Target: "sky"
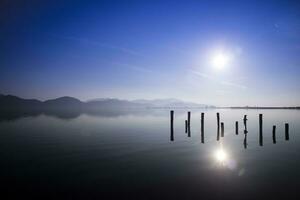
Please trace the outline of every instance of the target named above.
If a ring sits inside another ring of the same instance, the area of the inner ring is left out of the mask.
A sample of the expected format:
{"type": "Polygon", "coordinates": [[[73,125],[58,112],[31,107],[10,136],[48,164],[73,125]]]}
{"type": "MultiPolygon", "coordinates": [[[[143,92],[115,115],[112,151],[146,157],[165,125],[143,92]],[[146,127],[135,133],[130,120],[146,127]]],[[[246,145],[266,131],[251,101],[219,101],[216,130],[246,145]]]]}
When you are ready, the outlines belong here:
{"type": "Polygon", "coordinates": [[[64,96],[71,96],[84,100],[99,98],[143,99],[172,98],[221,106],[300,106],[300,4],[295,1],[187,1],[124,1],[63,1],[49,0],[41,1],[5,0],[0,2],[0,93],[16,95],[25,98],[34,98],[42,100],[64,96]]]}

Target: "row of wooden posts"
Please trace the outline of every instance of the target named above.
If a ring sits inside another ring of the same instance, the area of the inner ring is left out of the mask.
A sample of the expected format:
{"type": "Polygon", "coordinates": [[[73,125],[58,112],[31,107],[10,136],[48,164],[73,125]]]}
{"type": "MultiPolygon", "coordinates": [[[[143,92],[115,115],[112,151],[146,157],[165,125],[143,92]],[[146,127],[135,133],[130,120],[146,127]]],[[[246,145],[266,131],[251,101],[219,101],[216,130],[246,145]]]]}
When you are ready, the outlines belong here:
{"type": "MultiPolygon", "coordinates": [[[[221,137],[224,137],[224,122],[220,122],[220,114],[216,112],[217,120],[217,140],[221,139],[220,138],[220,126],[221,128],[221,137]]],[[[188,137],[191,137],[191,113],[189,110],[187,113],[187,120],[185,120],[185,133],[187,133],[188,137]]],[[[263,146],[263,114],[259,114],[259,142],[260,146],[263,146]]],[[[170,112],[171,123],[170,140],[174,142],[174,112],[172,109],[170,112]]],[[[244,141],[244,145],[246,149],[247,146],[247,132],[248,134],[247,125],[247,115],[245,115],[243,120],[245,128],[244,131],[245,136],[244,141]]],[[[204,143],[204,113],[201,113],[201,142],[204,143]]],[[[285,139],[289,141],[289,124],[285,122],[285,139]]],[[[276,127],[274,124],[272,132],[273,143],[275,144],[276,142],[276,127]]],[[[238,121],[236,121],[235,124],[235,132],[237,136],[239,132],[239,130],[238,121]]]]}

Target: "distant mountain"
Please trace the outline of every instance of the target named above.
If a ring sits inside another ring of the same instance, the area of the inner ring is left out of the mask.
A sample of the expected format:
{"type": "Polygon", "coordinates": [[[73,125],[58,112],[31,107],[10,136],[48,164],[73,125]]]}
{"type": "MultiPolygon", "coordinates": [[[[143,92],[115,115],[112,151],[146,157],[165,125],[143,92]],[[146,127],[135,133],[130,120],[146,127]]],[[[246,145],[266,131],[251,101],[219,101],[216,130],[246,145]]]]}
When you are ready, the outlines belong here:
{"type": "Polygon", "coordinates": [[[16,96],[10,95],[0,95],[0,108],[7,109],[12,109],[10,108],[16,109],[29,108],[34,109],[32,108],[37,109],[41,108],[43,104],[41,101],[33,99],[23,99],[16,96]]]}
{"type": "Polygon", "coordinates": [[[62,97],[50,100],[44,101],[43,103],[45,107],[60,107],[58,108],[65,107],[72,107],[74,108],[83,107],[85,103],[75,98],[71,97],[64,96],[66,97],[62,97]]]}
{"type": "Polygon", "coordinates": [[[133,108],[191,108],[195,108],[214,107],[208,105],[182,101],[177,99],[166,99],[144,100],[135,100],[131,101],[127,100],[113,99],[108,98],[96,99],[85,102],[83,102],[75,98],[67,96],[49,100],[43,102],[38,100],[32,99],[23,99],[16,96],[8,95],[0,95],[0,109],[12,110],[27,109],[36,109],[49,112],[49,110],[87,110],[108,109],[133,108]]]}
{"type": "Polygon", "coordinates": [[[176,99],[159,99],[149,100],[145,100],[141,99],[143,100],[135,100],[132,102],[137,103],[141,103],[147,105],[148,105],[151,107],[167,107],[182,108],[186,107],[193,108],[198,108],[211,107],[215,107],[213,106],[204,104],[200,104],[191,102],[188,102],[176,99]]]}
{"type": "Polygon", "coordinates": [[[89,101],[86,103],[86,107],[95,109],[98,108],[137,108],[146,107],[148,106],[142,103],[137,103],[130,101],[126,100],[114,99],[106,98],[108,99],[97,99],[89,101]]]}

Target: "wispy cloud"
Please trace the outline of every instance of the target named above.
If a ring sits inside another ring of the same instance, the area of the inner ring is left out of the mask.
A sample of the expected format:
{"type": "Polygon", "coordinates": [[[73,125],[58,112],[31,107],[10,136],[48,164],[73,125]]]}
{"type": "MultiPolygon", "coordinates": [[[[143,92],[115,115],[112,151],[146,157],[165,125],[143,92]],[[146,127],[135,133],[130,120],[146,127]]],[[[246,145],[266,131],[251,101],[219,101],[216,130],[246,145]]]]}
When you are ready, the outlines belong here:
{"type": "Polygon", "coordinates": [[[230,86],[242,89],[247,89],[247,87],[243,85],[237,84],[232,82],[224,81],[219,82],[224,85],[230,86]]]}
{"type": "Polygon", "coordinates": [[[202,78],[204,78],[215,82],[222,85],[233,87],[241,89],[247,89],[247,86],[239,84],[229,81],[222,81],[221,79],[221,81],[212,76],[208,74],[193,70],[190,70],[192,73],[202,78]]]}
{"type": "Polygon", "coordinates": [[[88,45],[97,46],[103,48],[105,48],[118,51],[124,53],[132,55],[141,57],[145,57],[144,55],[137,51],[133,50],[129,48],[124,47],[100,42],[93,40],[91,40],[87,38],[83,38],[71,36],[61,36],[53,34],[49,34],[52,36],[61,39],[69,40],[78,42],[84,44],[88,45]]]}
{"type": "Polygon", "coordinates": [[[189,71],[192,72],[194,74],[203,78],[210,79],[211,80],[215,80],[215,78],[213,78],[213,77],[209,75],[198,71],[192,70],[189,71]]]}
{"type": "Polygon", "coordinates": [[[116,65],[123,66],[135,71],[146,73],[152,73],[153,71],[147,68],[138,66],[136,65],[129,64],[117,62],[113,62],[110,64],[116,65]]]}

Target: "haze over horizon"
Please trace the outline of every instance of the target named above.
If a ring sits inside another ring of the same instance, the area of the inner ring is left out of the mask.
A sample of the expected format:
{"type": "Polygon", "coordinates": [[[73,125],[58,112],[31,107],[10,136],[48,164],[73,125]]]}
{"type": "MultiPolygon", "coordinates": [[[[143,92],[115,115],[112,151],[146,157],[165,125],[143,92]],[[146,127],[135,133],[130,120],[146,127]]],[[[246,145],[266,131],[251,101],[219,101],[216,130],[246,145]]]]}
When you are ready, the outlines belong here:
{"type": "Polygon", "coordinates": [[[40,2],[36,1],[1,1],[0,6],[0,93],[43,100],[66,96],[74,97],[84,101],[97,98],[142,99],[157,99],[172,98],[199,103],[222,106],[300,106],[300,82],[299,78],[300,68],[300,3],[293,1],[265,1],[261,2],[243,1],[103,1],[44,1],[40,2]]]}

